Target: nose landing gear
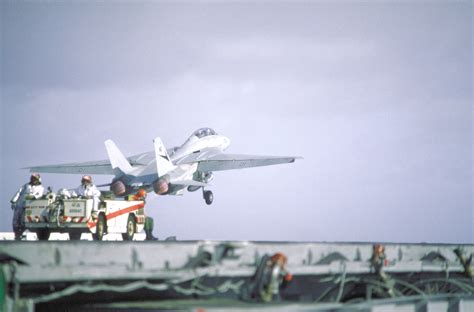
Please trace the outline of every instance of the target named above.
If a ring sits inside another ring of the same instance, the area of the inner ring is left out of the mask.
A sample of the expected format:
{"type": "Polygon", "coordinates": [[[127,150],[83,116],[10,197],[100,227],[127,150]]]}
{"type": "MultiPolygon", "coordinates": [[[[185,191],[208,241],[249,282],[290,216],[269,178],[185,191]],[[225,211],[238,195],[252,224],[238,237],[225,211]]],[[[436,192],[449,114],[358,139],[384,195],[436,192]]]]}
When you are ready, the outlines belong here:
{"type": "Polygon", "coordinates": [[[213,201],[213,195],[212,191],[208,190],[209,191],[204,190],[204,187],[203,190],[203,197],[207,205],[211,205],[213,201]]]}

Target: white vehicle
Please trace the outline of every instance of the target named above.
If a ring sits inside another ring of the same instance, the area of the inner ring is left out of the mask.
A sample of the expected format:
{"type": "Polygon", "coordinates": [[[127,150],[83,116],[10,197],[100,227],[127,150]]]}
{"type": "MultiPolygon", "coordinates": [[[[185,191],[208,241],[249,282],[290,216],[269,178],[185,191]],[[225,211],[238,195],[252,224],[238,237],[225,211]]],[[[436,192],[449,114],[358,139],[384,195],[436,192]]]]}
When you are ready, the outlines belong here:
{"type": "Polygon", "coordinates": [[[146,217],[144,213],[145,202],[142,200],[123,200],[111,199],[101,200],[96,211],[93,208],[93,199],[63,199],[57,198],[56,200],[50,199],[26,200],[24,219],[25,223],[25,229],[36,233],[39,240],[48,240],[52,232],[68,233],[71,240],[77,240],[81,238],[82,233],[92,233],[94,240],[102,240],[106,233],[121,233],[124,240],[132,240],[135,233],[141,232],[144,228],[146,217]]]}
{"type": "Polygon", "coordinates": [[[186,190],[190,192],[202,189],[206,204],[211,204],[213,200],[213,192],[205,189],[213,178],[213,171],[229,170],[289,163],[300,157],[288,156],[261,156],[230,154],[224,152],[230,144],[229,138],[218,134],[211,128],[202,128],[197,130],[180,146],[167,150],[158,136],[154,141],[154,151],[142,153],[126,158],[111,139],[104,142],[110,160],[28,167],[31,172],[78,174],[102,174],[115,176],[109,185],[115,196],[122,196],[133,193],[140,189],[144,189],[148,192],[154,191],[157,195],[182,195],[186,190]]]}

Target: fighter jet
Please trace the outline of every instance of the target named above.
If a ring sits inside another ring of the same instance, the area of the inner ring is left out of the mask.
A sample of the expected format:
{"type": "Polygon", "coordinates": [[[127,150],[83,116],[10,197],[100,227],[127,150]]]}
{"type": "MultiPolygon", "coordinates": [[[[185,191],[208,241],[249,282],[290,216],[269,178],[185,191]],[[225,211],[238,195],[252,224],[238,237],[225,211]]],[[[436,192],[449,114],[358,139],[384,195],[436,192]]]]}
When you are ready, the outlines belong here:
{"type": "Polygon", "coordinates": [[[230,144],[229,138],[218,134],[211,128],[202,128],[195,131],[181,146],[172,148],[167,150],[159,137],[154,138],[154,151],[142,153],[128,157],[123,155],[113,141],[109,139],[104,142],[109,160],[27,167],[31,172],[77,174],[94,174],[115,175],[110,184],[101,185],[108,186],[115,196],[123,196],[134,193],[141,189],[161,195],[182,195],[186,190],[192,192],[202,189],[204,201],[209,205],[213,202],[213,192],[206,189],[214,176],[213,172],[217,171],[273,165],[293,162],[300,157],[289,156],[285,157],[225,154],[224,152],[230,144]]]}

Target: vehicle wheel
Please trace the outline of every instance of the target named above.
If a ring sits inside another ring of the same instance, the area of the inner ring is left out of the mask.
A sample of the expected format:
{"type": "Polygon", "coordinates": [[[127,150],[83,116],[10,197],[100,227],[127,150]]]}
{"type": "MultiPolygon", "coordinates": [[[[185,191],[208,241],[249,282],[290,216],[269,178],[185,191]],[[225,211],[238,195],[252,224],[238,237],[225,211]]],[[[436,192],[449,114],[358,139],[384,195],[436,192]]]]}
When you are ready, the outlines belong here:
{"type": "Polygon", "coordinates": [[[106,222],[105,218],[103,214],[100,214],[96,225],[96,232],[97,233],[93,234],[93,239],[102,241],[104,236],[106,232],[106,222]]]}
{"type": "Polygon", "coordinates": [[[20,227],[15,227],[14,230],[15,240],[21,240],[22,235],[25,229],[24,226],[18,226],[20,227]]]}
{"type": "Polygon", "coordinates": [[[82,232],[70,232],[69,235],[70,240],[80,240],[82,235],[82,232]]]}
{"type": "Polygon", "coordinates": [[[14,232],[15,240],[21,240],[21,239],[23,232],[24,231],[18,230],[14,232]]]}
{"type": "Polygon", "coordinates": [[[212,191],[205,191],[204,194],[204,198],[207,205],[208,205],[212,204],[213,200],[213,195],[212,191]]]}
{"type": "Polygon", "coordinates": [[[49,240],[50,232],[50,231],[45,229],[43,230],[39,230],[36,232],[38,240],[49,240]]]}
{"type": "Polygon", "coordinates": [[[136,231],[136,222],[135,218],[131,213],[128,218],[127,223],[126,233],[124,233],[122,234],[123,240],[133,240],[133,237],[136,231]]]}

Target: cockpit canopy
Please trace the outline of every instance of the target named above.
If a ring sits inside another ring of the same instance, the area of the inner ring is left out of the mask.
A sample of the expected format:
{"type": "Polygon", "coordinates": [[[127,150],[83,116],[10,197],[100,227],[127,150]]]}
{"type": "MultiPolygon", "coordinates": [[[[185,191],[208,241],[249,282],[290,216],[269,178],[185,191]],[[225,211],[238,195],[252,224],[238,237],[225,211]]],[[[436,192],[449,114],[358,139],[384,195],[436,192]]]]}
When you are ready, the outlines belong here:
{"type": "Polygon", "coordinates": [[[192,134],[195,136],[199,138],[201,138],[207,136],[213,135],[217,135],[217,134],[213,129],[209,128],[201,128],[197,130],[192,134]]]}

